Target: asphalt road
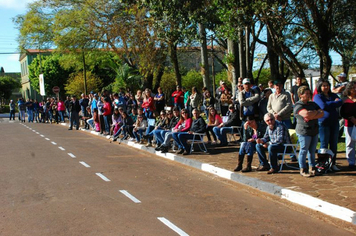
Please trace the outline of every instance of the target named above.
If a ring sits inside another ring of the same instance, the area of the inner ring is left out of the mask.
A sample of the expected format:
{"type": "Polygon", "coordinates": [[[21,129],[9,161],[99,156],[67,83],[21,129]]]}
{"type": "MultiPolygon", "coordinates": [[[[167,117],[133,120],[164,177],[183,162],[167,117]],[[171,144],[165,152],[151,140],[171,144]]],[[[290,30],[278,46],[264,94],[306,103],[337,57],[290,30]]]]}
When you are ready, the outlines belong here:
{"type": "Polygon", "coordinates": [[[353,235],[347,231],[305,214],[288,208],[274,200],[252,194],[243,186],[223,181],[216,177],[126,146],[112,143],[103,138],[79,131],[69,131],[64,126],[45,124],[22,124],[3,121],[0,125],[1,138],[0,147],[0,235],[158,235],[312,235],[353,235]]]}

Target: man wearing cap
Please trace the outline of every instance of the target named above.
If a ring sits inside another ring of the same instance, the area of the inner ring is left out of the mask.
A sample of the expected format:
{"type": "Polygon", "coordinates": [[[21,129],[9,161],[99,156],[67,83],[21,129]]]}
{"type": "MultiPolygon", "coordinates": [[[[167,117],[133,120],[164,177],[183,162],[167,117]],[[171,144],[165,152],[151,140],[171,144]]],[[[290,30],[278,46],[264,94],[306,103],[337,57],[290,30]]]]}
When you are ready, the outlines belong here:
{"type": "Polygon", "coordinates": [[[184,108],[184,94],[182,90],[181,91],[181,86],[179,85],[176,86],[176,92],[175,90],[172,94],[173,99],[174,97],[174,106],[178,107],[180,109],[184,108]]]}
{"type": "Polygon", "coordinates": [[[274,83],[275,93],[271,94],[269,97],[267,107],[267,111],[272,114],[274,115],[275,119],[283,123],[288,129],[292,128],[291,118],[291,114],[293,109],[292,103],[291,96],[288,92],[284,91],[283,87],[283,83],[281,81],[276,80],[274,83]]]}
{"type": "Polygon", "coordinates": [[[257,120],[258,118],[258,103],[260,99],[259,93],[251,88],[251,81],[248,77],[243,80],[243,90],[238,94],[238,98],[240,106],[240,117],[242,121],[245,121],[247,116],[254,116],[257,120]]]}
{"type": "Polygon", "coordinates": [[[240,124],[239,116],[237,110],[236,112],[235,108],[233,104],[230,104],[229,107],[228,106],[230,112],[228,117],[227,121],[213,128],[213,131],[217,137],[220,141],[220,146],[227,146],[228,144],[226,134],[231,132],[233,128],[230,126],[239,126],[240,124]]]}
{"type": "Polygon", "coordinates": [[[343,94],[342,94],[345,89],[345,88],[348,83],[348,81],[346,81],[347,75],[344,73],[342,73],[337,76],[339,80],[339,82],[335,84],[334,88],[332,90],[333,93],[336,93],[341,99],[343,96],[343,94]]]}

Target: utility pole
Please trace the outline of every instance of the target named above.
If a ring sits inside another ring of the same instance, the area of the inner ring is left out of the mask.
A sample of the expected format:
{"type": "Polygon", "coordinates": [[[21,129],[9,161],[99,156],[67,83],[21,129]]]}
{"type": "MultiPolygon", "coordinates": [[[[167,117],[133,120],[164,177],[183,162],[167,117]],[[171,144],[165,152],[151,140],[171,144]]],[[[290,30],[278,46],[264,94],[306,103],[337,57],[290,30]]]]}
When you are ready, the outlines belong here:
{"type": "Polygon", "coordinates": [[[215,85],[215,75],[214,60],[214,56],[213,52],[214,54],[213,36],[211,36],[211,58],[212,64],[211,62],[212,68],[212,84],[213,92],[212,90],[213,94],[213,95],[215,99],[215,94],[216,90],[215,85]]]}
{"type": "Polygon", "coordinates": [[[84,47],[82,50],[83,67],[83,71],[84,85],[84,94],[86,97],[87,93],[87,87],[86,78],[87,80],[86,75],[86,69],[85,56],[84,47]]]}

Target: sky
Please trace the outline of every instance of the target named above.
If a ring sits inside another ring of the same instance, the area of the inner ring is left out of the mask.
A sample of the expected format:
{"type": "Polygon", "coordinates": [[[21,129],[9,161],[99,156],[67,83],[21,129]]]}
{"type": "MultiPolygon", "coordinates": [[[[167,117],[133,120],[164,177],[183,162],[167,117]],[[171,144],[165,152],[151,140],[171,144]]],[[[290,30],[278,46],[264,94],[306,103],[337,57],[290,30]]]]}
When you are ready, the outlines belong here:
{"type": "Polygon", "coordinates": [[[20,14],[26,14],[26,6],[29,2],[33,2],[33,0],[0,0],[0,67],[4,68],[5,72],[20,72],[19,54],[15,53],[19,51],[18,48],[18,44],[16,40],[19,33],[11,19],[20,14]]]}
{"type": "MultiPolygon", "coordinates": [[[[25,14],[27,4],[35,0],[0,0],[0,62],[0,67],[4,68],[5,72],[21,72],[19,58],[20,55],[17,53],[19,51],[18,44],[16,40],[19,33],[11,19],[20,14],[25,14]]],[[[333,60],[333,65],[340,65],[341,61],[340,57],[334,52],[330,52],[333,60]]]]}

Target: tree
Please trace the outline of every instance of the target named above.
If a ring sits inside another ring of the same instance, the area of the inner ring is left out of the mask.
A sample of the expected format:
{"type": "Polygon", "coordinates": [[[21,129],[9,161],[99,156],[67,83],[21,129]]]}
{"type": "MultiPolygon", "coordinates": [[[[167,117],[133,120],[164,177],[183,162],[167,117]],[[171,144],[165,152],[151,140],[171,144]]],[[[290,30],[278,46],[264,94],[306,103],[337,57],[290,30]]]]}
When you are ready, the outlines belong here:
{"type": "MultiPolygon", "coordinates": [[[[72,73],[69,78],[68,82],[66,83],[64,88],[66,92],[66,94],[69,94],[79,96],[83,93],[84,85],[84,81],[83,74],[79,72],[75,73],[72,73]]],[[[87,72],[86,79],[87,77],[87,85],[88,91],[99,91],[102,87],[102,81],[99,77],[95,75],[90,72],[87,72]]]]}
{"type": "Polygon", "coordinates": [[[7,99],[9,99],[12,94],[12,91],[16,89],[20,89],[21,88],[21,84],[20,81],[13,78],[9,76],[0,76],[0,98],[7,99]]]}
{"type": "Polygon", "coordinates": [[[28,67],[29,69],[29,78],[31,85],[38,93],[40,92],[39,85],[39,76],[41,73],[44,75],[45,87],[45,93],[48,95],[53,94],[52,89],[55,85],[56,86],[60,87],[61,91],[64,91],[64,84],[66,84],[70,74],[74,71],[70,69],[65,69],[60,65],[60,61],[61,55],[59,54],[51,54],[51,55],[44,57],[40,60],[37,56],[28,67]]]}

